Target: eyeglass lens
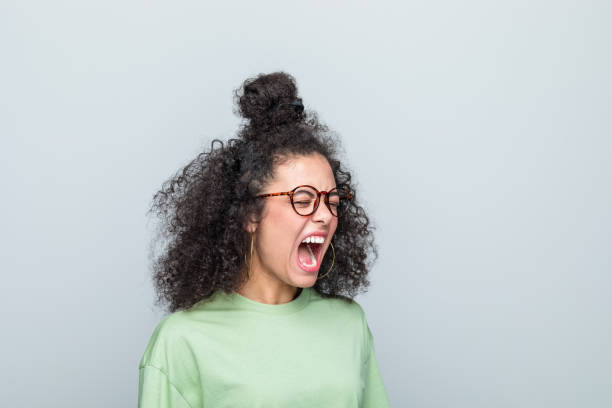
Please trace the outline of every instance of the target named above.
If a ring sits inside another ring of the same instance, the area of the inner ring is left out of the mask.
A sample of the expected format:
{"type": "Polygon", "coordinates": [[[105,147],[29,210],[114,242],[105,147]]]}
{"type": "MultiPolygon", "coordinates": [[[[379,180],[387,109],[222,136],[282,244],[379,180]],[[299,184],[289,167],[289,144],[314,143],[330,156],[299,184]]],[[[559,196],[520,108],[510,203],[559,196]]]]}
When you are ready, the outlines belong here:
{"type": "MultiPolygon", "coordinates": [[[[300,187],[294,191],[292,198],[292,203],[296,212],[301,215],[310,215],[316,210],[317,192],[315,189],[308,187],[300,187]]],[[[347,193],[342,189],[335,189],[330,191],[328,195],[329,206],[328,207],[333,215],[336,216],[341,213],[344,206],[345,206],[347,193]]],[[[325,200],[322,196],[320,200],[325,200]]]]}

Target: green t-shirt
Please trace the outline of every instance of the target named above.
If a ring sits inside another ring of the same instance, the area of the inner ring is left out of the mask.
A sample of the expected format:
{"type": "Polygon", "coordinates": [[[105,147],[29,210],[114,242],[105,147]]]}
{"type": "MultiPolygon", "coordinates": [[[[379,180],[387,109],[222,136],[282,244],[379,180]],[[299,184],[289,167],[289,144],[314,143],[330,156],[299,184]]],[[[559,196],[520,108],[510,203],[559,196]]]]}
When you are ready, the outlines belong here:
{"type": "Polygon", "coordinates": [[[220,291],[189,309],[171,314],[161,321],[153,333],[139,366],[139,408],[215,408],[266,407],[385,408],[389,404],[375,356],[373,339],[362,308],[356,301],[351,304],[344,300],[323,298],[313,288],[305,288],[293,301],[284,304],[272,305],[256,302],[234,292],[228,295],[220,291]]]}

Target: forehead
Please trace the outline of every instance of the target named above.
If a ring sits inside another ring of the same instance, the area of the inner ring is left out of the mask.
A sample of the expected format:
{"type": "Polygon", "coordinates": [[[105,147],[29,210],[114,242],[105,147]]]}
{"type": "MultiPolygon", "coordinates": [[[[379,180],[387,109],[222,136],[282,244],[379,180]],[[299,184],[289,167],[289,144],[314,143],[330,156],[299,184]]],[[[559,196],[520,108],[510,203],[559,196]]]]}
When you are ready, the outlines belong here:
{"type": "Polygon", "coordinates": [[[284,191],[290,190],[299,185],[310,185],[320,190],[330,190],[336,186],[332,170],[327,160],[321,155],[317,153],[307,156],[294,156],[286,159],[276,166],[274,178],[269,183],[269,188],[278,188],[284,191]]]}

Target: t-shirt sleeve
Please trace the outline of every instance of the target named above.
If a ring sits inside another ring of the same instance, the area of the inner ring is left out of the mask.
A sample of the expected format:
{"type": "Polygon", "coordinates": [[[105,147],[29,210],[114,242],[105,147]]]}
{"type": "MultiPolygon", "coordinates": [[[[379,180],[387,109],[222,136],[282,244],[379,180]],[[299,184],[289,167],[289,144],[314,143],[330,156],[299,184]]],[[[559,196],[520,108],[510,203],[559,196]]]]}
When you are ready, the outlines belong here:
{"type": "Polygon", "coordinates": [[[150,365],[146,365],[139,368],[139,385],[138,408],[193,408],[187,402],[181,393],[169,379],[165,373],[156,367],[150,365]]]}
{"type": "Polygon", "coordinates": [[[365,333],[365,358],[363,370],[364,370],[364,385],[362,403],[361,408],[382,408],[389,407],[389,403],[383,381],[376,358],[373,337],[364,315],[363,316],[363,322],[365,333]]]}
{"type": "Polygon", "coordinates": [[[198,363],[193,354],[193,347],[186,332],[190,329],[181,318],[181,314],[173,314],[161,321],[155,329],[139,364],[139,395],[138,399],[140,408],[202,408],[201,398],[202,394],[198,363]]]}

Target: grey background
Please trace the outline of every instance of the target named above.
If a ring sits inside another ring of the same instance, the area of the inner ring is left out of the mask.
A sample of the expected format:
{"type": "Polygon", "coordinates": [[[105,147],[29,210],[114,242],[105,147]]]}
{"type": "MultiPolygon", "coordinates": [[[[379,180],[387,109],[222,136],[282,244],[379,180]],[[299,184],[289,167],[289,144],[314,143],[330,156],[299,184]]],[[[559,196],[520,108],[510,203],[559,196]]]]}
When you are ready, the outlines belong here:
{"type": "Polygon", "coordinates": [[[304,1],[211,2],[197,1],[4,1],[0,1],[0,136],[2,316],[0,387],[3,407],[99,407],[136,405],[139,358],[162,313],[153,308],[146,249],[153,230],[145,215],[153,193],[215,137],[230,138],[240,122],[232,113],[232,91],[248,76],[282,69],[295,75],[305,103],[344,138],[348,165],[354,170],[363,202],[375,221],[380,252],[369,293],[358,298],[366,311],[383,375],[393,407],[612,407],[611,195],[611,91],[612,9],[610,1],[414,1],[410,2],[304,1]]]}

